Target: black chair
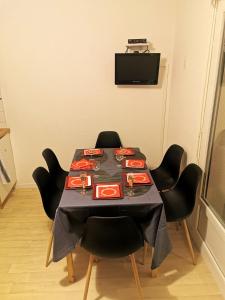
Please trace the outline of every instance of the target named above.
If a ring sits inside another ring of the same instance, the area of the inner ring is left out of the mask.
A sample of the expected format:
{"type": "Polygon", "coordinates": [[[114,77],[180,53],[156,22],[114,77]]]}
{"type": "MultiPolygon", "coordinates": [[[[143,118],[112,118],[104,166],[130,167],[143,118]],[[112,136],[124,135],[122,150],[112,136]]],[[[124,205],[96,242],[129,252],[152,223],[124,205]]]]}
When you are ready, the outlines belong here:
{"type": "Polygon", "coordinates": [[[180,146],[179,145],[173,144],[168,149],[165,154],[161,163],[160,166],[153,170],[149,170],[159,191],[167,190],[172,188],[176,183],[179,177],[182,158],[184,153],[184,149],[180,146]]]}
{"type": "Polygon", "coordinates": [[[182,221],[184,226],[185,233],[190,251],[192,256],[193,264],[196,264],[194,253],[189,233],[186,220],[187,217],[190,216],[194,208],[195,204],[197,189],[202,176],[202,171],[200,167],[195,164],[189,164],[183,171],[175,187],[171,190],[165,192],[161,192],[161,196],[165,207],[166,218],[168,222],[173,222],[182,221]]]}
{"type": "Polygon", "coordinates": [[[47,164],[49,171],[50,174],[53,179],[54,181],[55,179],[56,184],[61,191],[64,189],[65,181],[66,177],[68,176],[68,172],[62,169],[57,158],[55,154],[51,149],[47,148],[44,150],[43,150],[42,154],[47,164]]]}
{"type": "Polygon", "coordinates": [[[143,246],[143,237],[140,231],[133,220],[129,217],[125,216],[115,217],[98,217],[94,216],[87,219],[86,228],[83,236],[81,240],[81,246],[91,253],[90,255],[88,268],[87,272],[85,288],[84,295],[83,299],[86,300],[87,296],[94,256],[110,258],[117,258],[127,256],[129,255],[131,261],[133,273],[138,290],[140,298],[142,299],[142,292],[137,268],[135,260],[134,253],[136,251],[143,246]]]}
{"type": "Polygon", "coordinates": [[[95,148],[118,148],[122,147],[122,144],[118,133],[114,131],[103,131],[99,133],[96,143],[95,148]]]}
{"type": "MultiPolygon", "coordinates": [[[[61,197],[62,192],[56,185],[54,181],[49,173],[46,169],[42,167],[37,167],[34,171],[32,175],[34,180],[36,183],[38,187],[41,197],[44,210],[47,216],[53,221],[55,217],[56,210],[59,204],[61,197]]],[[[52,229],[51,231],[47,253],[46,264],[46,268],[49,264],[49,260],[52,244],[53,238],[52,229]]]]}

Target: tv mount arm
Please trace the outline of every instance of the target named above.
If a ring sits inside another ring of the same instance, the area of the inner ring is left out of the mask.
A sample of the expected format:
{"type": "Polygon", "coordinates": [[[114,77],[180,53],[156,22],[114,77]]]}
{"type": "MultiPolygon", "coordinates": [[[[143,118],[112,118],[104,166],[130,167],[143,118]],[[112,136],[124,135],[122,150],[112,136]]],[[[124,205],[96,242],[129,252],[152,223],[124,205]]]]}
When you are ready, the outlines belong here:
{"type": "Polygon", "coordinates": [[[133,50],[133,53],[150,53],[149,47],[149,43],[136,43],[132,44],[128,44],[126,45],[126,49],[125,53],[128,53],[129,50],[133,50]],[[141,51],[144,46],[146,49],[144,51],[140,52],[141,51]]]}

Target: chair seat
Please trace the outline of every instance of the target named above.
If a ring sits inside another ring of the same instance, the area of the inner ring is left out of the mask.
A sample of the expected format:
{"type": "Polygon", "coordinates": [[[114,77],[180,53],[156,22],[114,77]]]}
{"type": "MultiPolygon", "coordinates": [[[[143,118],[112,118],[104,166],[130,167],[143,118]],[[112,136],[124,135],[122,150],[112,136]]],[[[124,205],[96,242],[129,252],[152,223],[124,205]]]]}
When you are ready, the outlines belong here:
{"type": "Polygon", "coordinates": [[[65,186],[65,182],[67,175],[68,177],[69,172],[63,170],[62,173],[58,174],[58,176],[56,176],[55,180],[58,187],[62,192],[65,186]]]}
{"type": "Polygon", "coordinates": [[[49,198],[48,211],[46,212],[49,218],[54,221],[55,216],[57,208],[58,208],[60,201],[62,192],[59,190],[55,191],[52,191],[51,194],[50,193],[48,200],[49,198]]]}
{"type": "Polygon", "coordinates": [[[150,172],[156,185],[158,190],[160,191],[164,190],[169,189],[176,184],[176,181],[171,175],[168,171],[162,168],[156,168],[158,169],[150,170],[150,172]]]}
{"type": "Polygon", "coordinates": [[[191,213],[192,209],[187,203],[184,199],[184,195],[181,191],[175,190],[171,190],[166,192],[160,193],[161,197],[163,201],[165,210],[166,218],[168,222],[175,222],[181,220],[185,218],[191,213]]]}

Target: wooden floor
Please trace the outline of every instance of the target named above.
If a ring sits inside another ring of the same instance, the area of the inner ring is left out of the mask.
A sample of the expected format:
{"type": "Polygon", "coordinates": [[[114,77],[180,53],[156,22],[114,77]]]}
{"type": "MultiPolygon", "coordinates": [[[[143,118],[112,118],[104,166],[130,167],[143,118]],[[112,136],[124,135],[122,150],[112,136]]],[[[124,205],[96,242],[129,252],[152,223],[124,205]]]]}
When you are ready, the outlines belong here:
{"type": "MultiPolygon", "coordinates": [[[[38,193],[35,189],[21,189],[13,192],[4,209],[0,211],[0,300],[7,300],[45,300],[82,299],[85,280],[85,276],[88,260],[88,255],[83,249],[77,248],[74,254],[74,259],[77,281],[70,285],[67,280],[66,264],[65,260],[55,263],[51,263],[49,267],[44,268],[50,223],[44,213],[38,193]]],[[[176,300],[219,300],[223,299],[212,276],[200,256],[197,265],[193,267],[183,236],[182,228],[178,232],[172,223],[170,233],[173,244],[173,251],[161,266],[158,278],[150,278],[148,263],[145,267],[138,263],[139,273],[145,299],[176,300]]],[[[120,260],[112,261],[102,259],[94,265],[91,277],[88,299],[100,300],[111,299],[125,300],[138,298],[129,260],[125,258],[120,260]]],[[[137,262],[142,258],[141,250],[136,256],[137,262]]]]}

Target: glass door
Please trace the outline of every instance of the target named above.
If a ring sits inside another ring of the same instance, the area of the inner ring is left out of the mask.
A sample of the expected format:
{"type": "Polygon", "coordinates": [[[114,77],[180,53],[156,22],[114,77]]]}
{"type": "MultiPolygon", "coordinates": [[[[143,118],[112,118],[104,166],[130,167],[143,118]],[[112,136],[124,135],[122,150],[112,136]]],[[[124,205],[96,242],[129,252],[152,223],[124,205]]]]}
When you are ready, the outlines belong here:
{"type": "Polygon", "coordinates": [[[223,39],[219,71],[215,103],[212,121],[210,141],[208,151],[208,159],[206,171],[206,177],[204,193],[204,197],[207,202],[218,217],[221,223],[225,225],[225,36],[223,39]]]}

